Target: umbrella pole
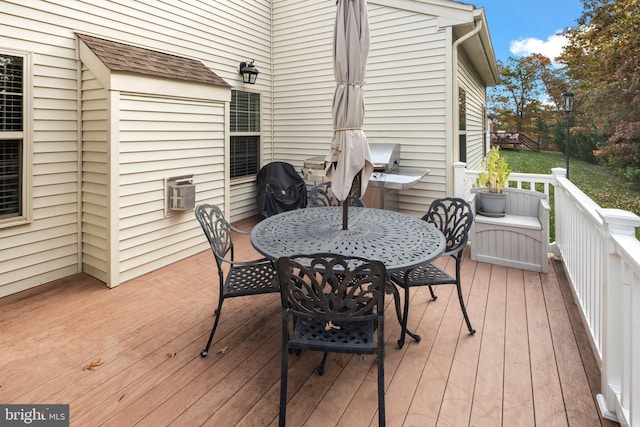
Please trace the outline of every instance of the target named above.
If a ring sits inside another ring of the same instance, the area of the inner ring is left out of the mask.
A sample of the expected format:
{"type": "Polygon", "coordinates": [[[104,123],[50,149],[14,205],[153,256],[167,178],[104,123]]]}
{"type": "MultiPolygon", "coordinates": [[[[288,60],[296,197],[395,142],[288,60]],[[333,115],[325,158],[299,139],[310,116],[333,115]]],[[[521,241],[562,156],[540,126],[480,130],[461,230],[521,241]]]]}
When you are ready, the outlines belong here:
{"type": "Polygon", "coordinates": [[[342,204],[343,216],[343,230],[348,230],[348,203],[346,199],[342,204]]]}
{"type": "Polygon", "coordinates": [[[343,217],[343,230],[348,230],[348,209],[350,198],[354,196],[360,198],[361,196],[361,177],[362,169],[354,177],[352,183],[351,188],[347,197],[342,203],[343,217]]]}

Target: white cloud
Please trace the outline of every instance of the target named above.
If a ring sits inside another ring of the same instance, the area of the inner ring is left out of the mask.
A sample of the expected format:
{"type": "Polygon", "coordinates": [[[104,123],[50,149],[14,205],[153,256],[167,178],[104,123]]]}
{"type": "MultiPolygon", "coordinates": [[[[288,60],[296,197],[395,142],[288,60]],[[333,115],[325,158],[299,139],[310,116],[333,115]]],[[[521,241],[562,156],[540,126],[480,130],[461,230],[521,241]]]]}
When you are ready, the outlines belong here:
{"type": "Polygon", "coordinates": [[[527,56],[536,53],[541,54],[551,59],[552,63],[555,63],[554,59],[559,56],[562,52],[563,47],[567,44],[567,38],[557,32],[556,34],[549,36],[546,41],[535,38],[526,38],[510,42],[510,52],[515,55],[520,56],[527,56]]]}

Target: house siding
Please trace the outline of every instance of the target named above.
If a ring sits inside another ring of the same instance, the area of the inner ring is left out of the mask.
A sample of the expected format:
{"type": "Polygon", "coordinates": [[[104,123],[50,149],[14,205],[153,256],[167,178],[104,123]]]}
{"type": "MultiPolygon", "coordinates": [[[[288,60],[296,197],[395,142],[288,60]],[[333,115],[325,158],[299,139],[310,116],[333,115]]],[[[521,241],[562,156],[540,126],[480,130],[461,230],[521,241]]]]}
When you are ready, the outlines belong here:
{"type": "Polygon", "coordinates": [[[225,108],[224,102],[207,102],[188,99],[173,99],[122,93],[119,100],[120,127],[119,132],[119,185],[117,191],[119,227],[115,244],[118,249],[119,279],[114,282],[122,282],[199,252],[207,248],[202,232],[191,211],[164,214],[166,199],[164,187],[166,178],[193,174],[197,192],[195,200],[205,200],[225,207],[222,195],[215,197],[215,189],[224,187],[225,108]]]}
{"type": "Polygon", "coordinates": [[[77,125],[78,120],[77,95],[77,74],[73,40],[60,37],[57,28],[51,23],[41,22],[38,11],[32,12],[30,7],[17,3],[2,2],[2,24],[0,28],[0,48],[21,52],[32,52],[31,101],[31,121],[25,130],[26,139],[31,139],[31,153],[26,153],[31,159],[32,187],[32,221],[26,224],[0,229],[0,297],[21,291],[78,272],[78,164],[77,125]]]}
{"type": "MultiPolygon", "coordinates": [[[[425,212],[431,199],[445,194],[446,182],[446,90],[443,82],[447,77],[446,60],[447,38],[445,29],[438,28],[437,19],[420,13],[378,5],[369,1],[369,15],[371,42],[364,87],[366,110],[363,127],[370,143],[401,143],[401,165],[406,168],[429,169],[431,173],[412,189],[401,193],[400,204],[403,211],[416,215],[425,212]]],[[[273,144],[274,160],[289,161],[299,170],[307,158],[328,153],[332,135],[332,100],[335,84],[332,60],[333,28],[335,9],[324,0],[288,1],[275,1],[274,16],[274,121],[273,144]]]]}
{"type": "MultiPolygon", "coordinates": [[[[143,228],[150,216],[135,211],[161,206],[158,187],[154,186],[155,200],[147,200],[138,207],[131,201],[138,196],[128,194],[136,183],[123,184],[123,209],[117,213],[123,216],[127,225],[122,232],[125,252],[114,259],[105,252],[118,250],[117,232],[104,223],[109,203],[119,202],[107,193],[110,176],[105,170],[107,149],[103,144],[100,126],[104,123],[100,106],[107,98],[95,97],[92,80],[78,71],[76,31],[199,60],[236,88],[247,89],[237,72],[238,62],[253,59],[261,72],[257,84],[250,87],[262,94],[264,159],[269,158],[271,137],[271,0],[229,0],[214,2],[191,0],[171,2],[116,0],[95,3],[62,0],[40,1],[4,0],[0,12],[0,49],[33,53],[32,121],[29,131],[33,142],[32,221],[28,224],[0,229],[0,297],[14,293],[82,271],[106,281],[114,275],[113,264],[121,261],[125,271],[117,282],[133,277],[207,247],[192,213],[177,216],[192,223],[187,233],[181,233],[182,222],[172,218],[151,220],[154,225],[163,224],[175,230],[160,238],[160,248],[156,257],[148,254],[149,246],[141,243],[142,236],[130,237],[138,219],[143,228]],[[87,136],[86,144],[80,144],[80,134],[87,136]],[[197,243],[184,242],[197,234],[197,243]],[[81,92],[79,78],[82,74],[85,78],[81,92]],[[85,109],[79,110],[80,95],[85,109]]],[[[233,208],[232,220],[255,213],[255,193],[247,192],[248,183],[230,183],[220,159],[224,159],[223,141],[226,135],[221,139],[216,136],[207,160],[215,159],[207,173],[202,173],[202,166],[187,158],[184,164],[190,173],[196,173],[197,201],[225,204],[227,200],[240,200],[242,208],[233,208]]],[[[220,106],[213,115],[219,128],[224,107],[220,106]]],[[[157,238],[159,230],[146,231],[149,238],[157,238]]],[[[164,172],[157,172],[156,183],[162,182],[164,172]]],[[[128,160],[127,168],[134,168],[135,160],[128,160]]],[[[133,173],[127,177],[137,179],[141,176],[133,173]]]]}
{"type": "Polygon", "coordinates": [[[107,282],[107,262],[109,258],[108,223],[109,194],[108,129],[108,94],[95,77],[92,72],[84,68],[83,72],[82,87],[82,179],[81,202],[82,217],[81,221],[82,245],[82,270],[102,281],[107,282]]]}
{"type": "MultiPolygon", "coordinates": [[[[327,153],[332,134],[331,105],[335,83],[331,58],[335,2],[323,0],[240,0],[160,2],[153,0],[113,0],[106,2],[55,0],[4,0],[0,12],[0,48],[32,54],[32,110],[28,133],[32,141],[32,222],[0,229],[0,298],[83,270],[113,286],[208,247],[192,212],[164,215],[164,179],[194,173],[197,203],[219,203],[232,222],[257,213],[255,178],[231,179],[225,167],[229,153],[229,100],[223,96],[215,100],[189,93],[176,94],[171,81],[163,81],[162,92],[153,93],[154,79],[119,75],[145,84],[138,88],[112,88],[102,72],[80,62],[76,32],[201,61],[235,89],[261,93],[261,165],[277,160],[290,162],[299,170],[306,158],[327,153]],[[240,61],[254,60],[260,72],[256,85],[243,85],[237,69],[240,61]]],[[[402,144],[401,166],[432,171],[415,187],[400,194],[400,209],[412,215],[422,215],[433,198],[447,195],[453,147],[452,114],[451,22],[459,23],[457,12],[470,7],[453,2],[433,2],[434,14],[429,16],[430,1],[407,1],[369,0],[369,16],[372,38],[365,85],[366,112],[363,126],[370,142],[402,144]],[[452,13],[440,21],[435,15],[450,7],[452,13]]],[[[460,84],[468,86],[473,127],[485,93],[476,92],[477,79],[472,68],[463,63],[460,84]]],[[[475,162],[477,141],[470,137],[475,162]]]]}
{"type": "Polygon", "coordinates": [[[459,59],[458,74],[459,72],[459,86],[465,89],[467,98],[467,164],[470,169],[475,170],[481,169],[481,162],[483,158],[483,146],[484,142],[483,127],[483,120],[487,120],[483,113],[483,108],[486,104],[486,91],[466,57],[461,55],[459,59]]]}

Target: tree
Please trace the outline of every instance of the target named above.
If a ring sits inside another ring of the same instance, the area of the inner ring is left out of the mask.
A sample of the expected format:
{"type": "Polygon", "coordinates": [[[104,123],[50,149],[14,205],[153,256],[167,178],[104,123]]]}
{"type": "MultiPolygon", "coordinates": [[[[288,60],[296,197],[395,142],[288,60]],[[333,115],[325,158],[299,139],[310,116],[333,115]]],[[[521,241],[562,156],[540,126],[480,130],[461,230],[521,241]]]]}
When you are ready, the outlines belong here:
{"type": "Polygon", "coordinates": [[[628,177],[637,179],[640,175],[640,39],[637,32],[640,27],[640,3],[636,0],[583,0],[584,9],[582,16],[578,20],[578,26],[564,31],[569,42],[559,59],[566,65],[566,75],[574,81],[578,113],[582,124],[587,126],[605,142],[596,153],[625,173],[628,177]]]}
{"type": "Polygon", "coordinates": [[[544,109],[542,101],[545,90],[543,76],[549,76],[550,59],[537,53],[523,58],[508,57],[507,65],[498,60],[498,67],[500,74],[501,84],[494,89],[490,97],[490,113],[495,119],[499,126],[509,129],[515,129],[518,133],[533,127],[534,118],[544,109]]]}

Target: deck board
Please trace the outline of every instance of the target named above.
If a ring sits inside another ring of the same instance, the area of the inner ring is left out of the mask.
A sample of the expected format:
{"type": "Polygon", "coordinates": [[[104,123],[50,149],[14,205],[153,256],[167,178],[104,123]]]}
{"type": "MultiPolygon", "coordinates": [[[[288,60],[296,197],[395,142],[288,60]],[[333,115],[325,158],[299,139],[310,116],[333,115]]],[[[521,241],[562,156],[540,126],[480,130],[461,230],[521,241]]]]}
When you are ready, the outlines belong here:
{"type": "MultiPolygon", "coordinates": [[[[222,425],[255,426],[277,425],[280,381],[280,303],[278,294],[226,299],[215,340],[206,359],[199,356],[211,329],[218,290],[216,269],[210,250],[111,289],[87,275],[77,274],[0,300],[0,403],[70,403],[72,426],[160,426],[222,425]],[[91,371],[82,368],[99,359],[105,363],[91,371]]],[[[435,287],[439,299],[432,301],[427,288],[411,289],[409,326],[423,337],[418,344],[408,337],[405,346],[398,350],[399,327],[390,295],[387,299],[385,326],[385,383],[388,426],[409,426],[616,425],[600,417],[595,400],[599,384],[598,368],[560,263],[551,259],[548,275],[471,261],[467,253],[462,266],[463,286],[467,307],[476,335],[468,335],[453,286],[435,287]]],[[[314,373],[322,355],[308,352],[289,356],[288,426],[377,426],[377,385],[375,356],[330,355],[324,376],[314,373]]],[[[258,257],[245,235],[236,239],[238,259],[258,257]]],[[[453,260],[439,259],[438,264],[452,272],[453,260]]],[[[248,220],[235,225],[248,230],[255,222],[248,220]]]]}

